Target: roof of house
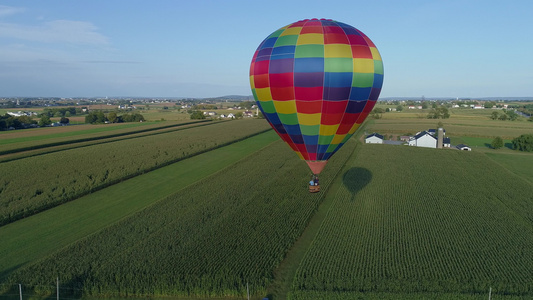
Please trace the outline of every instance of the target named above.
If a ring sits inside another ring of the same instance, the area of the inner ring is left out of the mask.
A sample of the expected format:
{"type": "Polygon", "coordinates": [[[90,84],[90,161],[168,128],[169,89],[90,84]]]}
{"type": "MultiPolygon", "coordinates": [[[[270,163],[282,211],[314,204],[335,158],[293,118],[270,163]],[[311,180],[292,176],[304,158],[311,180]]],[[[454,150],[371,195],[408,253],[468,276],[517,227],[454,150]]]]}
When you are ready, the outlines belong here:
{"type": "Polygon", "coordinates": [[[450,144],[450,142],[451,142],[449,137],[445,137],[447,138],[443,138],[443,143],[446,144],[450,144]]]}
{"type": "MultiPolygon", "coordinates": [[[[428,131],[427,132],[431,134],[432,134],[436,133],[437,129],[428,129],[428,131]]],[[[446,131],[444,128],[443,130],[444,134],[446,131]]]]}
{"type": "Polygon", "coordinates": [[[435,139],[436,139],[435,137],[426,131],[423,131],[414,136],[415,139],[418,139],[426,135],[427,135],[435,139]]]}
{"type": "Polygon", "coordinates": [[[377,133],[373,133],[369,135],[365,138],[371,138],[369,137],[375,136],[381,139],[383,139],[385,138],[381,135],[377,133]]]}

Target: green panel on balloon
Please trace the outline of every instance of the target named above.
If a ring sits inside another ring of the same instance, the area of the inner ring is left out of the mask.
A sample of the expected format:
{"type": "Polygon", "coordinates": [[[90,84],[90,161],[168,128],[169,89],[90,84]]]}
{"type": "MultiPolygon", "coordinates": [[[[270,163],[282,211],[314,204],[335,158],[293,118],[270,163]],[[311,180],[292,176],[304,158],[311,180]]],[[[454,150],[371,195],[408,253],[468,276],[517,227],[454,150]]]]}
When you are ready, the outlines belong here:
{"type": "Polygon", "coordinates": [[[280,118],[282,124],[287,125],[297,125],[299,124],[298,120],[297,113],[291,114],[286,114],[278,113],[278,117],[280,118]]]}
{"type": "Polygon", "coordinates": [[[277,39],[275,44],[274,47],[285,46],[292,45],[296,45],[297,39],[298,39],[298,35],[284,35],[286,36],[281,36],[277,39]]]}
{"type": "Polygon", "coordinates": [[[329,135],[331,136],[319,136],[318,143],[320,145],[329,145],[333,139],[334,137],[334,135],[329,135]]]}
{"type": "Polygon", "coordinates": [[[265,113],[276,113],[276,108],[275,110],[274,102],[272,101],[260,101],[260,102],[261,107],[265,113]]]}
{"type": "Polygon", "coordinates": [[[344,138],[341,143],[342,144],[346,143],[352,136],[352,134],[347,134],[344,138]]]}
{"type": "Polygon", "coordinates": [[[374,78],[374,73],[353,73],[352,86],[353,87],[359,87],[363,88],[367,87],[371,87],[373,86],[374,78]]]}
{"type": "Polygon", "coordinates": [[[326,151],[327,152],[334,152],[338,145],[339,144],[330,144],[326,151]]]}
{"type": "Polygon", "coordinates": [[[383,75],[384,73],[383,66],[383,62],[380,60],[374,60],[374,73],[383,75]]]}
{"type": "Polygon", "coordinates": [[[324,55],[324,45],[317,45],[312,44],[308,45],[299,45],[296,47],[295,54],[295,58],[317,57],[323,57],[324,55]]]}
{"type": "Polygon", "coordinates": [[[325,72],[353,72],[353,59],[351,58],[325,58],[325,72]]]}
{"type": "Polygon", "coordinates": [[[267,37],[269,38],[278,37],[285,31],[284,27],[283,29],[280,29],[272,33],[272,34],[267,37]]]}
{"type": "Polygon", "coordinates": [[[302,135],[312,136],[316,136],[319,135],[319,131],[320,125],[300,125],[300,129],[302,133],[302,135]]]}

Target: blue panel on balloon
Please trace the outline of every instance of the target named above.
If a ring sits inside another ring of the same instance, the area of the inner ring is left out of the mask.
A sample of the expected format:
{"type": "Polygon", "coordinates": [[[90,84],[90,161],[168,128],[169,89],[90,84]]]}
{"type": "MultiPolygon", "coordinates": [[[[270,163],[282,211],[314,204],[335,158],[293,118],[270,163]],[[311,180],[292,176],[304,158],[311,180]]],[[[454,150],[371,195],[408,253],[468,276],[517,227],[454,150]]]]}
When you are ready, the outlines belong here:
{"type": "Polygon", "coordinates": [[[352,86],[350,95],[349,100],[367,100],[369,95],[371,92],[371,88],[369,87],[362,88],[358,87],[353,87],[352,86]]]}
{"type": "Polygon", "coordinates": [[[272,56],[286,54],[292,54],[294,58],[294,55],[296,46],[278,46],[280,47],[275,47],[273,51],[272,52],[272,56]]]}
{"type": "Polygon", "coordinates": [[[348,100],[350,96],[351,87],[350,86],[344,87],[329,87],[325,86],[323,92],[323,100],[348,100]]]}
{"type": "Polygon", "coordinates": [[[383,77],[385,77],[381,74],[374,74],[374,78],[373,87],[376,88],[381,88],[383,84],[383,77]]]}
{"type": "Polygon", "coordinates": [[[353,114],[362,112],[367,102],[367,101],[360,100],[362,101],[355,101],[351,100],[349,101],[345,111],[348,113],[352,113],[353,114]]]}
{"type": "Polygon", "coordinates": [[[273,38],[266,39],[260,46],[260,48],[270,48],[274,47],[275,44],[277,40],[277,37],[271,37],[273,38]]]}
{"type": "Polygon", "coordinates": [[[280,124],[282,123],[277,113],[264,113],[265,118],[272,124],[280,124]]]}
{"type": "Polygon", "coordinates": [[[294,72],[324,72],[324,58],[322,57],[312,57],[310,58],[295,58],[294,67],[294,72]]]}
{"type": "MultiPolygon", "coordinates": [[[[318,140],[319,136],[317,135],[309,136],[311,135],[303,135],[303,137],[304,141],[307,146],[312,145],[316,145],[318,144],[318,140]]],[[[309,149],[308,147],[308,153],[309,151],[310,153],[309,149]]],[[[315,149],[316,151],[316,148],[315,149]]]]}
{"type": "Polygon", "coordinates": [[[292,143],[299,144],[304,144],[304,140],[302,136],[303,135],[293,135],[289,133],[289,135],[291,139],[294,142],[292,143]]]}
{"type": "Polygon", "coordinates": [[[289,135],[301,135],[300,125],[286,125],[286,124],[284,125],[285,129],[289,135]]]}
{"type": "Polygon", "coordinates": [[[353,74],[352,72],[326,72],[325,75],[324,86],[331,87],[351,87],[353,74]]]}

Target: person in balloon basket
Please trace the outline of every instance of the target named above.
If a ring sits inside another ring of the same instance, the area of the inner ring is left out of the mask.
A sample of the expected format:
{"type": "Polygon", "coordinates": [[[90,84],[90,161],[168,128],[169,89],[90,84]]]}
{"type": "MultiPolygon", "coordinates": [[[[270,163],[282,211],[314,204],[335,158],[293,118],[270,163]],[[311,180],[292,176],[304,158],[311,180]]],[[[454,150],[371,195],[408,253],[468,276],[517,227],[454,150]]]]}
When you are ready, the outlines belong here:
{"type": "Polygon", "coordinates": [[[309,183],[310,186],[317,186],[319,185],[318,176],[314,175],[313,174],[311,181],[309,183]]]}

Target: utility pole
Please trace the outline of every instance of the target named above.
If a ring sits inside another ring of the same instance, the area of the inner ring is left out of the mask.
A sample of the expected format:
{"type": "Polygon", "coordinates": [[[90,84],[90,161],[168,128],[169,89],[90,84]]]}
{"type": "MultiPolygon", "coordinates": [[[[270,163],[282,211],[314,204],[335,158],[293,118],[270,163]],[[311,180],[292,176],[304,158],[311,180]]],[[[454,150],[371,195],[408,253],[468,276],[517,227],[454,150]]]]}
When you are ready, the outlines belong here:
{"type": "Polygon", "coordinates": [[[22,300],[22,293],[21,284],[19,284],[19,290],[20,300],[22,300]]]}
{"type": "Polygon", "coordinates": [[[247,284],[247,299],[250,300],[249,288],[248,281],[247,284]]]}
{"type": "Polygon", "coordinates": [[[489,300],[491,300],[491,286],[489,289],[489,300]]]}

